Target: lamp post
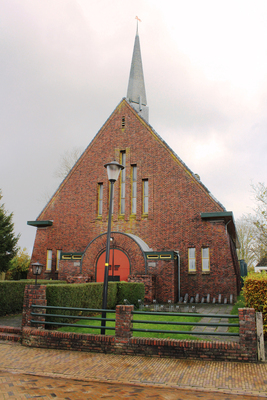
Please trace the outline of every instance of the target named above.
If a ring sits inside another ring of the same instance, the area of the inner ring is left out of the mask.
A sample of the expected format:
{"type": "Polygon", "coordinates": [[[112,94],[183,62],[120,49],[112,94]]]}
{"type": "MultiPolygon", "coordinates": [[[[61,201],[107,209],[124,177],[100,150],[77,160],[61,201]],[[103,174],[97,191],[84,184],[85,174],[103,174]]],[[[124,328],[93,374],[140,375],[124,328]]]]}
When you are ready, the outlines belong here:
{"type": "Polygon", "coordinates": [[[34,276],[35,274],[35,285],[37,285],[37,276],[41,274],[42,270],[43,264],[41,264],[38,262],[34,263],[32,263],[32,272],[34,276]]]}
{"type": "MultiPolygon", "coordinates": [[[[109,205],[108,228],[107,233],[106,252],[104,278],[103,294],[102,309],[106,310],[107,306],[108,281],[109,263],[110,244],[111,222],[112,213],[113,197],[113,188],[114,184],[119,177],[120,171],[124,169],[124,166],[115,161],[106,164],[103,166],[107,169],[108,179],[110,183],[110,198],[109,205]]],[[[105,334],[106,321],[102,319],[101,324],[101,334],[105,334]]],[[[106,311],[102,311],[102,318],[106,318],[106,311]]]]}

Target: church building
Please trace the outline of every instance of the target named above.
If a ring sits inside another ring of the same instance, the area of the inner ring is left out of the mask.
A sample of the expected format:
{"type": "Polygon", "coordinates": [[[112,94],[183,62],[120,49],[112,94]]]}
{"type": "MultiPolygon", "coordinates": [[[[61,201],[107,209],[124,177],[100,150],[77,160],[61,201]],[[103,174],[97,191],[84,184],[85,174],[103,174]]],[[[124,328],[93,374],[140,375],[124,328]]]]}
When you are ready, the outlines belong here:
{"type": "MultiPolygon", "coordinates": [[[[199,176],[193,173],[149,124],[149,110],[147,104],[138,30],[135,41],[127,93],[98,132],[35,221],[27,221],[29,225],[37,228],[31,263],[38,261],[44,265],[41,278],[65,280],[69,282],[103,282],[109,206],[109,196],[110,186],[104,164],[114,160],[125,166],[114,186],[114,194],[110,253],[109,280],[145,282],[146,290],[146,301],[151,302],[154,298],[159,302],[176,302],[182,297],[203,297],[218,300],[219,295],[229,302],[230,296],[235,300],[240,290],[240,273],[236,250],[238,240],[232,212],[228,212],[212,195],[200,180],[199,176]]],[[[33,278],[31,270],[27,277],[33,278]]]]}

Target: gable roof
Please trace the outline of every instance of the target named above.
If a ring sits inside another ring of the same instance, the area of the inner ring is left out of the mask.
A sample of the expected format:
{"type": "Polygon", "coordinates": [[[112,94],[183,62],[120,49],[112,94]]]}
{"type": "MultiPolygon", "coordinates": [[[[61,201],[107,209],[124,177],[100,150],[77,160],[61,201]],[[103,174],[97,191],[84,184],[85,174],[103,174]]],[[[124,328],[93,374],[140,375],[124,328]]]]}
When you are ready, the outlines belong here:
{"type": "Polygon", "coordinates": [[[226,211],[224,207],[211,193],[207,188],[190,169],[154,129],[131,105],[131,103],[125,98],[123,98],[101,127],[79,158],[67,175],[63,180],[37,218],[37,220],[41,217],[50,204],[60,191],[82,160],[85,154],[90,148],[102,133],[105,127],[108,123],[112,117],[120,108],[124,103],[128,108],[136,117],[147,129],[161,145],[165,147],[175,161],[180,165],[181,165],[185,172],[191,176],[195,181],[200,188],[211,198],[214,203],[226,211]]]}

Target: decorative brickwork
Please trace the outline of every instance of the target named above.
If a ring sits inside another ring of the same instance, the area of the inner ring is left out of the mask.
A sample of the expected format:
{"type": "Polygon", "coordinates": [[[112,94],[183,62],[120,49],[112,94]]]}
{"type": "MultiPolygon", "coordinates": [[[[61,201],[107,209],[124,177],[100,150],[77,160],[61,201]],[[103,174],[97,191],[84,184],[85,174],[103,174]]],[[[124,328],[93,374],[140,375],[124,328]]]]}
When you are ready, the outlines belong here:
{"type": "MultiPolygon", "coordinates": [[[[120,179],[114,184],[114,202],[112,222],[112,231],[132,234],[139,238],[153,251],[180,251],[180,279],[181,297],[188,293],[190,298],[198,293],[205,296],[217,297],[220,293],[224,299],[232,294],[235,299],[240,290],[240,276],[235,247],[230,236],[236,231],[223,221],[210,221],[201,219],[201,213],[222,213],[226,210],[213,198],[205,187],[145,121],[138,115],[124,98],[92,141],[40,215],[37,220],[52,220],[54,225],[37,229],[31,262],[39,261],[46,266],[47,249],[52,250],[52,272],[43,271],[41,277],[56,277],[56,253],[59,248],[64,252],[80,252],[84,254],[80,267],[74,263],[60,265],[58,274],[60,279],[66,279],[67,276],[88,275],[96,276],[96,263],[100,254],[104,251],[108,219],[109,182],[103,164],[112,160],[120,161],[121,150],[126,152],[125,200],[125,213],[120,216],[120,179]],[[137,168],[136,214],[131,215],[131,168],[134,164],[137,168]],[[188,247],[196,248],[196,273],[188,273],[188,247]],[[202,247],[208,247],[210,256],[210,269],[208,273],[202,271],[201,252],[202,247]],[[148,180],[149,189],[148,206],[148,215],[143,215],[143,180],[148,180]],[[103,183],[103,201],[102,214],[98,216],[98,183],[103,183]],[[124,117],[124,128],[120,126],[124,117]]],[[[156,268],[147,268],[140,246],[128,236],[123,237],[118,233],[115,240],[121,250],[125,252],[130,262],[130,275],[156,275],[156,299],[162,301],[176,301],[178,297],[177,261],[158,261],[156,268]]]]}
{"type": "MultiPolygon", "coordinates": [[[[26,326],[31,326],[31,318],[40,321],[45,321],[45,317],[41,317],[37,316],[34,317],[30,315],[32,311],[31,304],[47,306],[46,293],[46,285],[25,285],[24,298],[22,318],[22,328],[26,326]]],[[[39,313],[45,314],[47,310],[38,308],[33,311],[39,313]]],[[[44,324],[39,324],[35,326],[44,328],[44,324]]]]}

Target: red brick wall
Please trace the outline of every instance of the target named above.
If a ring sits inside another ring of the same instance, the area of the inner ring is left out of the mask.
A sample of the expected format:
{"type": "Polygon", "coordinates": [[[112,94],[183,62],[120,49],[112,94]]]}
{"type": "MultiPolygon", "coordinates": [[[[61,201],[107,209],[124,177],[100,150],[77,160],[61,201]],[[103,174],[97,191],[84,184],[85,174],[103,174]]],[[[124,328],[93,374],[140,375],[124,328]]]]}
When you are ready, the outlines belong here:
{"type": "Polygon", "coordinates": [[[46,331],[28,327],[24,327],[22,331],[22,344],[31,347],[37,347],[94,352],[117,354],[168,357],[179,359],[186,358],[192,359],[253,362],[257,361],[256,331],[255,322],[255,309],[239,309],[240,325],[240,342],[214,342],[167,339],[155,339],[132,337],[131,326],[132,328],[132,314],[133,306],[116,306],[116,319],[115,336],[106,335],[78,334],[74,333],[51,331],[46,331]]]}
{"type": "MultiPolygon", "coordinates": [[[[220,293],[224,296],[232,294],[236,297],[237,292],[236,273],[230,249],[229,238],[223,223],[217,224],[200,220],[200,212],[219,212],[225,210],[209,196],[207,190],[197,181],[189,170],[177,159],[169,148],[135,112],[124,99],[101,129],[39,217],[40,220],[53,220],[53,226],[42,229],[38,228],[31,262],[39,261],[45,265],[47,248],[53,250],[53,260],[52,277],[55,266],[56,249],[60,249],[64,252],[84,252],[91,241],[90,252],[86,252],[83,262],[83,272],[93,276],[97,256],[105,246],[105,237],[92,242],[96,237],[107,231],[108,203],[108,182],[104,163],[115,159],[120,162],[120,150],[126,150],[126,193],[125,216],[119,215],[119,181],[114,184],[114,207],[112,223],[112,231],[131,233],[141,238],[155,251],[178,250],[181,256],[181,295],[188,293],[193,296],[197,293],[215,295],[220,293]],[[133,164],[137,165],[137,209],[135,217],[131,217],[131,168],[133,164]],[[211,270],[209,276],[201,273],[201,246],[210,246],[210,256],[211,270]],[[142,216],[142,179],[149,179],[149,210],[148,217],[142,216]],[[188,275],[188,246],[196,246],[197,264],[197,275],[188,275]],[[101,219],[97,215],[97,198],[99,182],[103,183],[103,214],[101,219]],[[121,118],[125,116],[125,128],[121,129],[121,118]]],[[[131,273],[144,274],[144,264],[131,242],[132,254],[130,255],[131,273]]],[[[172,283],[176,279],[167,267],[167,277],[170,282],[169,291],[165,296],[171,299],[176,297],[172,283]]],[[[130,254],[129,246],[125,238],[125,245],[130,254]]]]}

